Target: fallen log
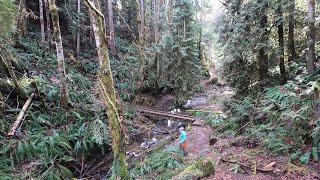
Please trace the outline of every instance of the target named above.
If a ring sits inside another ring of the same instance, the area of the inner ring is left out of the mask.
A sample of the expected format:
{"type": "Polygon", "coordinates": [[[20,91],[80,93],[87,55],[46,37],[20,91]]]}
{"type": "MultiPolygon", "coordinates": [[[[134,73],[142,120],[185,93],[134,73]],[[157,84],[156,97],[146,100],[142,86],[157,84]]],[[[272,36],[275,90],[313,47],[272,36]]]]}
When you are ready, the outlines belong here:
{"type": "Polygon", "coordinates": [[[197,109],[193,110],[186,110],[186,112],[199,112],[206,113],[219,114],[217,115],[222,114],[224,113],[222,112],[216,111],[206,110],[197,109]]]}
{"type": "Polygon", "coordinates": [[[221,159],[222,162],[225,162],[234,164],[238,164],[241,168],[246,169],[253,170],[251,171],[256,171],[262,173],[272,173],[274,169],[264,169],[256,167],[250,166],[252,165],[248,165],[235,161],[233,161],[225,159],[221,159]]]}
{"type": "Polygon", "coordinates": [[[178,113],[169,112],[157,110],[151,109],[145,109],[143,110],[147,110],[160,113],[165,113],[173,115],[179,115],[180,116],[193,118],[193,116],[188,114],[178,113]]]}
{"type": "Polygon", "coordinates": [[[35,95],[35,93],[32,93],[27,100],[23,106],[14,123],[12,127],[8,133],[7,136],[14,136],[17,129],[21,124],[24,118],[27,111],[31,105],[33,99],[35,95]]]}
{"type": "Polygon", "coordinates": [[[192,125],[190,126],[194,126],[203,127],[206,125],[202,122],[200,121],[196,121],[190,124],[192,125]]]}
{"type": "Polygon", "coordinates": [[[166,130],[162,131],[160,130],[156,130],[153,132],[164,134],[169,134],[170,132],[166,130]]]}
{"type": "Polygon", "coordinates": [[[139,112],[144,113],[155,115],[162,116],[170,117],[178,119],[181,119],[193,122],[194,121],[195,121],[194,117],[192,116],[187,115],[177,114],[166,112],[154,110],[140,109],[142,110],[138,110],[139,112]]]}

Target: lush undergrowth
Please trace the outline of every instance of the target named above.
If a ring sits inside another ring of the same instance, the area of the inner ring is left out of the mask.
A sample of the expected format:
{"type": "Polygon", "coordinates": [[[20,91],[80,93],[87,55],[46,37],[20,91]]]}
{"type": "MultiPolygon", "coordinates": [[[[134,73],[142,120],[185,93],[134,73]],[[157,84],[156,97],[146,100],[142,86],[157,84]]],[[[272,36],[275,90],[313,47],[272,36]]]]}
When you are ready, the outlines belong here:
{"type": "MultiPolygon", "coordinates": [[[[0,176],[5,177],[28,178],[37,177],[41,179],[65,179],[79,174],[75,167],[80,166],[80,157],[84,156],[88,161],[95,157],[94,152],[103,155],[110,151],[111,147],[109,145],[110,141],[103,108],[99,102],[96,102],[94,90],[95,82],[90,75],[84,76],[73,62],[69,58],[67,62],[69,94],[70,100],[68,108],[64,109],[59,106],[59,82],[55,72],[56,66],[54,55],[47,54],[36,44],[21,40],[21,43],[26,49],[22,51],[16,50],[15,53],[19,62],[24,65],[28,73],[25,77],[21,78],[25,93],[30,95],[32,88],[29,86],[32,82],[36,84],[37,97],[35,98],[31,107],[28,111],[23,123],[16,133],[17,138],[6,138],[5,136],[20,111],[20,106],[16,102],[12,100],[13,96],[8,93],[6,103],[11,107],[5,110],[3,117],[0,117],[1,126],[0,130],[2,135],[1,140],[0,176]]],[[[93,69],[90,64],[85,64],[83,69],[93,69]]],[[[18,97],[18,103],[24,103],[18,97]]]]}
{"type": "Polygon", "coordinates": [[[319,141],[320,135],[320,123],[319,119],[314,119],[317,112],[315,94],[319,89],[319,72],[312,76],[300,75],[296,76],[293,80],[284,85],[267,88],[261,93],[255,94],[251,96],[242,96],[236,95],[232,100],[224,101],[224,106],[227,113],[227,118],[220,114],[207,112],[207,113],[197,112],[197,116],[203,117],[207,123],[216,129],[221,133],[225,135],[237,135],[242,134],[254,139],[259,139],[263,146],[271,152],[275,154],[289,154],[292,161],[306,164],[312,159],[317,161],[320,147],[319,141]]]}
{"type": "MultiPolygon", "coordinates": [[[[27,96],[36,90],[36,95],[31,106],[28,111],[22,124],[18,129],[15,137],[6,137],[20,110],[26,98],[19,97],[14,91],[4,94],[7,107],[0,118],[0,131],[1,135],[0,154],[0,176],[10,178],[32,178],[36,177],[42,179],[64,179],[83,175],[80,169],[84,159],[87,164],[95,159],[97,154],[102,157],[111,152],[111,138],[108,131],[107,119],[104,107],[100,99],[98,89],[96,85],[96,76],[99,65],[93,52],[87,51],[82,52],[80,60],[76,60],[70,51],[66,50],[66,63],[69,103],[67,108],[60,107],[59,102],[60,98],[59,79],[56,73],[57,66],[55,52],[44,49],[36,42],[32,41],[28,38],[20,38],[20,48],[8,47],[14,56],[16,71],[21,87],[27,96]]],[[[142,91],[155,89],[153,79],[148,77],[142,87],[137,85],[139,62],[138,49],[125,40],[117,39],[119,57],[113,58],[111,62],[115,83],[119,97],[123,102],[130,102],[142,91]]],[[[133,176],[140,176],[151,170],[164,172],[168,178],[171,172],[159,167],[163,165],[172,169],[181,167],[180,162],[172,152],[166,152],[163,157],[168,155],[169,159],[164,158],[164,163],[151,165],[155,157],[151,156],[143,167],[136,167],[133,172],[140,168],[139,173],[133,173],[133,176]]],[[[129,109],[120,109],[127,121],[133,120],[129,109]]],[[[130,124],[125,122],[128,135],[136,131],[130,124]]],[[[164,84],[160,88],[169,86],[164,84]]],[[[152,69],[152,60],[149,65],[152,69]]]]}
{"type": "Polygon", "coordinates": [[[152,179],[163,180],[172,178],[175,175],[184,168],[183,160],[183,156],[177,151],[173,150],[165,150],[167,151],[153,153],[149,156],[142,162],[132,169],[130,173],[132,178],[138,177],[143,178],[152,179]]]}
{"type": "MultiPolygon", "coordinates": [[[[37,42],[30,41],[28,37],[19,40],[21,48],[10,48],[15,58],[15,64],[20,84],[25,94],[29,95],[36,90],[36,96],[31,107],[28,111],[21,127],[17,130],[15,138],[7,138],[6,135],[14,122],[24,101],[23,98],[16,97],[16,93],[3,94],[7,97],[5,103],[9,106],[0,117],[1,148],[0,169],[0,176],[11,178],[30,178],[37,177],[41,179],[63,179],[83,175],[80,169],[83,157],[88,163],[97,158],[96,154],[102,157],[111,152],[111,138],[108,131],[107,119],[102,101],[100,100],[98,88],[96,86],[96,76],[99,65],[94,55],[95,52],[86,51],[82,52],[80,60],[76,60],[72,54],[67,51],[66,63],[69,103],[67,108],[61,108],[59,104],[60,96],[59,83],[59,78],[56,73],[57,66],[56,61],[55,52],[43,49],[37,42]]],[[[118,39],[117,42],[120,57],[112,59],[111,64],[114,73],[115,85],[117,89],[119,97],[123,102],[132,100],[139,91],[135,84],[137,76],[139,61],[136,55],[138,50],[125,40],[118,39]],[[125,54],[124,58],[120,54],[125,54]]],[[[126,109],[119,109],[124,112],[124,116],[129,120],[126,109]]],[[[127,127],[129,135],[135,129],[127,127]]],[[[125,124],[130,126],[130,122],[125,124]]]]}

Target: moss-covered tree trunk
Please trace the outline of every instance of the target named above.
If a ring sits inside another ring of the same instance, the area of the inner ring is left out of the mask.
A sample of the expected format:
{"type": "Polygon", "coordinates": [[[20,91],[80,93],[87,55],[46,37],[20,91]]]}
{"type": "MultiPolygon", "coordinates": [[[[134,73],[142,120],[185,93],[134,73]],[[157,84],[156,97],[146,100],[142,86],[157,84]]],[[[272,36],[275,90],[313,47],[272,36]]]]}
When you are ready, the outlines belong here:
{"type": "Polygon", "coordinates": [[[279,51],[279,65],[281,77],[281,83],[284,84],[287,82],[285,66],[284,57],[284,30],[283,15],[282,4],[282,0],[278,0],[278,5],[277,12],[278,16],[280,19],[278,23],[278,33],[279,51]]]}
{"type": "Polygon", "coordinates": [[[138,11],[137,14],[136,18],[138,26],[139,39],[138,40],[140,48],[140,53],[139,51],[140,56],[139,73],[139,78],[140,84],[142,84],[144,80],[145,56],[143,51],[144,41],[144,12],[144,0],[136,0],[137,8],[138,11]]]}
{"type": "Polygon", "coordinates": [[[78,14],[77,22],[78,20],[77,25],[77,29],[76,44],[76,56],[79,61],[80,57],[80,33],[81,35],[80,30],[80,23],[81,7],[81,0],[78,0],[77,3],[77,16],[78,14]]]}
{"type": "Polygon", "coordinates": [[[268,73],[268,53],[265,51],[267,51],[268,41],[268,36],[267,27],[268,19],[266,10],[268,6],[267,2],[261,1],[263,0],[258,0],[258,4],[262,4],[260,12],[260,17],[261,15],[260,22],[260,28],[262,32],[261,33],[261,39],[263,44],[260,48],[259,46],[258,54],[258,58],[259,74],[259,79],[261,84],[260,86],[263,90],[263,88],[265,85],[268,73]]]}
{"type": "Polygon", "coordinates": [[[66,74],[64,61],[64,57],[62,41],[60,29],[59,20],[59,16],[58,9],[56,5],[55,0],[49,0],[49,7],[51,15],[53,27],[55,44],[56,46],[57,57],[58,67],[58,74],[60,82],[60,92],[61,96],[60,98],[60,102],[62,106],[66,106],[68,102],[68,96],[67,87],[66,74]]]}
{"type": "Polygon", "coordinates": [[[51,28],[50,17],[49,8],[49,4],[48,0],[44,0],[43,3],[44,1],[44,5],[46,20],[46,33],[47,43],[47,47],[46,51],[47,49],[50,53],[51,51],[51,28]]]}
{"type": "Polygon", "coordinates": [[[315,0],[308,0],[308,20],[309,24],[308,39],[308,44],[309,48],[307,64],[308,73],[312,75],[315,71],[315,59],[316,61],[315,50],[316,33],[315,24],[315,0]]]}
{"type": "Polygon", "coordinates": [[[295,44],[294,34],[295,22],[295,0],[292,0],[291,4],[289,6],[289,19],[288,36],[288,61],[294,61],[296,59],[295,44]]]}
{"type": "Polygon", "coordinates": [[[124,144],[124,135],[121,127],[116,96],[110,63],[108,48],[106,38],[104,21],[104,17],[100,10],[100,6],[97,0],[86,0],[89,6],[90,17],[94,34],[100,66],[100,70],[98,79],[102,97],[103,97],[106,107],[108,117],[108,121],[109,127],[112,137],[112,144],[113,154],[114,158],[112,171],[113,173],[113,178],[116,179],[120,178],[123,179],[128,179],[128,175],[127,166],[125,159],[124,144]]]}
{"type": "MultiPolygon", "coordinates": [[[[154,42],[157,46],[159,39],[159,18],[160,10],[159,12],[160,6],[160,1],[156,0],[153,0],[153,6],[154,24],[154,42]]],[[[160,85],[160,80],[161,62],[160,55],[157,49],[156,50],[155,57],[156,75],[156,80],[155,87],[156,91],[159,91],[160,85]]]]}
{"type": "Polygon", "coordinates": [[[114,22],[113,17],[113,5],[112,0],[107,0],[108,2],[108,15],[109,31],[109,45],[111,53],[114,56],[116,56],[115,38],[114,22]]]}
{"type": "Polygon", "coordinates": [[[26,36],[27,34],[27,16],[26,1],[24,0],[20,0],[19,2],[17,18],[16,19],[16,28],[17,32],[15,32],[14,36],[14,40],[17,47],[18,46],[20,45],[19,38],[21,36],[26,36]]]}
{"type": "Polygon", "coordinates": [[[20,35],[23,36],[25,36],[27,33],[27,16],[26,1],[24,0],[20,0],[19,4],[17,20],[17,30],[18,30],[20,35]]]}
{"type": "Polygon", "coordinates": [[[39,17],[40,21],[41,33],[41,43],[44,43],[45,41],[45,32],[44,19],[44,15],[43,4],[43,0],[39,0],[39,15],[40,13],[39,17]]]}

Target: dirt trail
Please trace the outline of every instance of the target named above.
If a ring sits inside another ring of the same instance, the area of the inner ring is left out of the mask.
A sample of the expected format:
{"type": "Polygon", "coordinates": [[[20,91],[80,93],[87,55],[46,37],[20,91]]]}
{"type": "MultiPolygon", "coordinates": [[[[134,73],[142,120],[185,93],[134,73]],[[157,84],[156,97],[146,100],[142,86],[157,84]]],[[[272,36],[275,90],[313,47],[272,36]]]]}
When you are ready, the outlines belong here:
{"type": "MultiPolygon", "coordinates": [[[[211,176],[203,179],[231,180],[236,179],[250,180],[263,179],[320,179],[319,174],[320,169],[316,170],[319,166],[312,164],[307,167],[290,165],[287,158],[283,156],[273,156],[269,154],[262,148],[258,145],[254,145],[255,141],[244,137],[226,137],[215,134],[219,137],[216,144],[212,146],[209,145],[209,138],[210,134],[215,133],[213,129],[207,125],[203,126],[194,126],[189,129],[188,128],[189,154],[185,159],[186,163],[190,164],[196,160],[203,157],[210,157],[214,160],[216,172],[214,176],[211,176]],[[255,164],[256,169],[242,169],[240,164],[226,163],[221,161],[222,158],[232,157],[238,162],[249,165],[255,164]],[[265,173],[261,173],[255,170],[263,168],[270,163],[275,163],[271,171],[265,173]]],[[[205,98],[207,103],[193,107],[193,109],[218,112],[223,112],[222,102],[227,98],[231,98],[233,93],[228,86],[205,85],[205,92],[194,97],[195,98],[205,98]]],[[[173,145],[179,144],[178,143],[177,139],[173,145]]],[[[205,124],[202,120],[200,123],[205,124]]]]}

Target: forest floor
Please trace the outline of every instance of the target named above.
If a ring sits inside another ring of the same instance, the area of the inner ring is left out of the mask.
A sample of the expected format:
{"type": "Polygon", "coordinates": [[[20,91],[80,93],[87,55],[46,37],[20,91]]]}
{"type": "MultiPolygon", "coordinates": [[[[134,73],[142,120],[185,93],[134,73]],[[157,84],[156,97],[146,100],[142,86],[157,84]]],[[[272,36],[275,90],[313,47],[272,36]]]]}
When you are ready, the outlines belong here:
{"type": "MultiPolygon", "coordinates": [[[[311,162],[308,166],[298,165],[291,164],[287,156],[274,155],[267,151],[257,139],[250,139],[243,136],[228,136],[220,134],[212,128],[204,123],[202,119],[197,121],[204,126],[193,126],[187,131],[189,144],[188,155],[184,160],[186,164],[191,164],[201,157],[209,157],[213,159],[215,163],[215,175],[203,179],[214,179],[221,180],[242,179],[246,180],[250,179],[254,180],[259,179],[320,179],[320,164],[311,162]],[[209,145],[209,138],[212,134],[217,137],[217,141],[213,146],[209,145]]],[[[207,103],[192,108],[201,111],[210,111],[223,113],[223,101],[231,98],[233,93],[228,86],[221,86],[204,83],[205,87],[205,92],[197,95],[194,98],[200,99],[205,98],[207,103]]],[[[171,146],[178,146],[178,139],[171,146]]]]}

